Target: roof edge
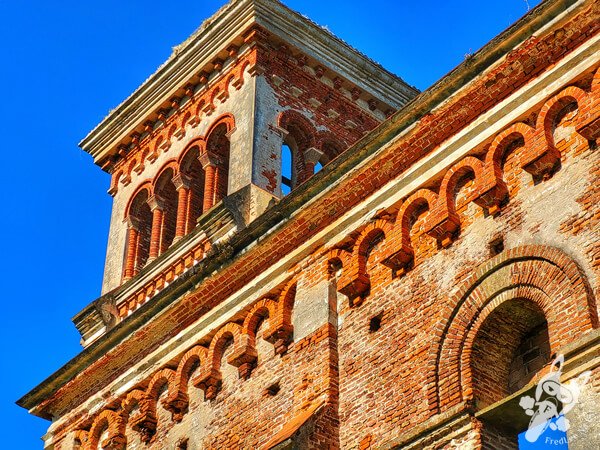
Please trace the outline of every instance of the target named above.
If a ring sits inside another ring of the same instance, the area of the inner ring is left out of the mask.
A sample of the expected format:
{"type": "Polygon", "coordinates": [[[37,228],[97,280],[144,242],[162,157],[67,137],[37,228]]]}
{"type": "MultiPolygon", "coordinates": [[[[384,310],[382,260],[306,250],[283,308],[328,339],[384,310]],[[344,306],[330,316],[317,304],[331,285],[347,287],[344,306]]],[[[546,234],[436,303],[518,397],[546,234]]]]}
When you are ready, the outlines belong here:
{"type": "MultiPolygon", "coordinates": [[[[563,13],[578,3],[583,7],[589,3],[584,0],[546,0],[499,35],[420,95],[382,124],[339,156],[335,166],[326,166],[320,182],[304,184],[278,204],[273,207],[242,231],[246,243],[252,237],[298,208],[308,198],[318,197],[323,191],[323,184],[330,184],[333,180],[341,178],[348,173],[350,169],[380,151],[390,140],[458,92],[480,74],[498,62],[517,46],[549,24],[563,13]]],[[[86,368],[102,353],[115,346],[137,330],[138,320],[121,322],[118,327],[119,333],[109,333],[101,338],[16,402],[20,406],[41,417],[49,418],[44,412],[35,410],[43,401],[52,395],[86,368]]],[[[148,310],[142,308],[145,315],[156,314],[169,303],[159,301],[155,303],[147,303],[148,310]]],[[[170,296],[185,289],[190,280],[182,279],[182,286],[171,285],[173,292],[162,291],[170,296]]]]}

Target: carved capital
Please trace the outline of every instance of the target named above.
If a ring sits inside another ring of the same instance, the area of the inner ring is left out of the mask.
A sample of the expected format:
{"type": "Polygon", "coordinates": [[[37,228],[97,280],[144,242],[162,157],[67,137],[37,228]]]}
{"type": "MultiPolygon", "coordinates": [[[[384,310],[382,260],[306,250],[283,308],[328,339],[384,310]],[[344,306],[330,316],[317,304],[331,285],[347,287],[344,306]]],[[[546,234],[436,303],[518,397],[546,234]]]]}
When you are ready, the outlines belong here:
{"type": "Polygon", "coordinates": [[[152,195],[152,196],[148,198],[147,203],[152,211],[157,210],[155,209],[164,210],[165,208],[165,204],[164,200],[160,197],[155,195],[152,195]]]}
{"type": "Polygon", "coordinates": [[[320,161],[324,154],[323,152],[313,147],[311,147],[304,151],[303,155],[306,163],[314,164],[315,165],[320,161]]]}
{"type": "Polygon", "coordinates": [[[140,227],[141,224],[139,219],[133,216],[130,215],[126,217],[124,221],[129,229],[133,229],[137,231],[139,231],[140,227]]]}
{"type": "Polygon", "coordinates": [[[179,173],[174,176],[172,181],[175,186],[176,190],[179,190],[183,188],[188,189],[190,189],[192,179],[186,175],[182,173],[179,173]]]}
{"type": "Polygon", "coordinates": [[[215,167],[219,166],[222,162],[220,158],[216,155],[212,153],[207,152],[203,152],[199,157],[199,160],[203,168],[206,169],[206,167],[211,166],[215,167]]]}

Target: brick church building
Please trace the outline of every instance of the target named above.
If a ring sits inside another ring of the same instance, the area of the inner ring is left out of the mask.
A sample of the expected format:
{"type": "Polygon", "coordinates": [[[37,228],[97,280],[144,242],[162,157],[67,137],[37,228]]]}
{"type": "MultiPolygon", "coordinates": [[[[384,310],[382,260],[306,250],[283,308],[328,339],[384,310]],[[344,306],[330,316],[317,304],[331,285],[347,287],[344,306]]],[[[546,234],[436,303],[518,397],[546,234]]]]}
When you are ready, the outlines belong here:
{"type": "MultiPolygon", "coordinates": [[[[82,337],[82,352],[17,402],[33,414],[51,420],[44,447],[53,450],[90,449],[513,449],[537,412],[524,408],[528,397],[539,402],[538,383],[557,370],[556,357],[563,355],[559,382],[580,386],[567,413],[570,449],[600,449],[600,147],[600,3],[596,0],[546,0],[422,94],[324,29],[275,0],[232,0],[173,51],[172,56],[79,144],[111,178],[113,205],[102,294],[73,319],[82,337]]],[[[557,410],[570,403],[561,390],[557,410]]]]}

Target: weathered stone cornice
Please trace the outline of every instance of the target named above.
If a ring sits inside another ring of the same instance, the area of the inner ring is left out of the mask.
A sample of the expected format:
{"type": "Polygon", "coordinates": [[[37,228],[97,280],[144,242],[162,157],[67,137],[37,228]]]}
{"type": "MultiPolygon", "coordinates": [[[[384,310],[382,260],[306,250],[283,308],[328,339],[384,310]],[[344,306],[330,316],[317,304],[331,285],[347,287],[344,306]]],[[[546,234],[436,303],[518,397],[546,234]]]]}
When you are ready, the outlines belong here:
{"type": "Polygon", "coordinates": [[[399,108],[415,95],[418,91],[330,33],[276,0],[233,0],[206,21],[191,37],[175,48],[172,56],[130,96],[114,110],[79,143],[80,147],[92,155],[96,163],[102,162],[129,133],[144,122],[160,104],[164,103],[222,52],[243,35],[251,25],[257,24],[304,52],[356,85],[395,108],[399,108]]]}

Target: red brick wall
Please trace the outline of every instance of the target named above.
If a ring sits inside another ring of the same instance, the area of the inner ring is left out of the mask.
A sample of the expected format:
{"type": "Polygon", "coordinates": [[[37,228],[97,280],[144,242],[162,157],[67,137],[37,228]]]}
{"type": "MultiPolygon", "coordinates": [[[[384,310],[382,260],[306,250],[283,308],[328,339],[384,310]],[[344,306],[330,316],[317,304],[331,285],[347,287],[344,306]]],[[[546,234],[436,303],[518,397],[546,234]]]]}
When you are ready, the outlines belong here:
{"type": "MultiPolygon", "coordinates": [[[[194,344],[202,362],[192,379],[201,389],[190,388],[188,400],[181,396],[185,355],[180,355],[140,384],[144,413],[129,415],[123,398],[108,399],[105,413],[72,421],[71,428],[85,431],[92,440],[106,421],[115,440],[122,436],[123,418],[139,423],[153,423],[157,394],[152,381],[164,378],[168,384],[165,405],[189,427],[202,416],[202,445],[208,448],[258,448],[322,398],[326,405],[299,432],[307,448],[376,448],[409,433],[424,422],[463,404],[470,408],[484,406],[507,394],[511,363],[526,334],[539,324],[542,313],[547,322],[549,346],[552,354],[598,327],[598,311],[595,300],[600,292],[600,250],[597,231],[600,220],[599,151],[589,137],[598,138],[594,127],[600,112],[600,74],[589,70],[534,105],[526,117],[509,126],[399,203],[328,247],[318,248],[303,266],[294,268],[290,282],[271,293],[276,300],[264,300],[210,336],[201,336],[194,344]],[[296,282],[309,286],[329,278],[349,299],[338,295],[338,327],[329,323],[302,340],[291,339],[296,282]],[[274,397],[264,391],[276,381],[281,389],[274,397]],[[343,266],[339,278],[332,275],[332,261],[343,266]],[[268,313],[270,318],[257,329],[258,318],[268,313]],[[234,346],[223,346],[231,338],[234,346]],[[499,370],[489,371],[494,362],[499,370]]],[[[222,282],[237,269],[241,278],[260,269],[264,257],[270,263],[288,251],[280,233],[277,249],[257,256],[253,267],[229,267],[181,303],[189,310],[199,303],[208,308],[239,286],[222,282]]],[[[158,449],[183,430],[160,405],[153,445],[158,449]]],[[[514,442],[486,426],[468,437],[484,448],[514,448],[514,442]]],[[[165,312],[183,327],[190,324],[182,307],[165,312]]],[[[582,33],[594,26],[581,19],[570,31],[582,33]]],[[[515,53],[514,59],[535,47],[533,40],[515,53]]],[[[144,341],[139,335],[129,342],[131,353],[144,341]]],[[[385,182],[365,177],[359,188],[385,182]]],[[[297,225],[306,238],[308,220],[297,225]]],[[[471,87],[473,97],[486,77],[471,87]]],[[[342,199],[351,205],[352,192],[342,199]]]]}

